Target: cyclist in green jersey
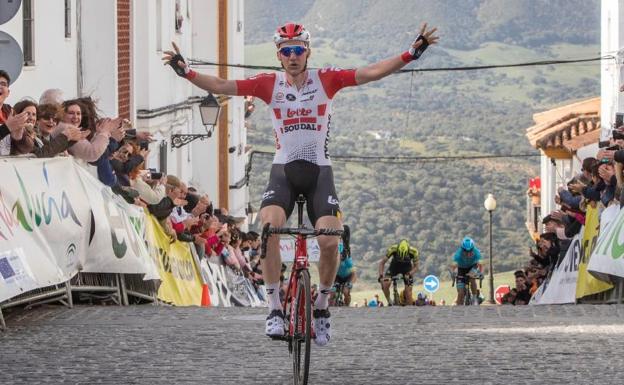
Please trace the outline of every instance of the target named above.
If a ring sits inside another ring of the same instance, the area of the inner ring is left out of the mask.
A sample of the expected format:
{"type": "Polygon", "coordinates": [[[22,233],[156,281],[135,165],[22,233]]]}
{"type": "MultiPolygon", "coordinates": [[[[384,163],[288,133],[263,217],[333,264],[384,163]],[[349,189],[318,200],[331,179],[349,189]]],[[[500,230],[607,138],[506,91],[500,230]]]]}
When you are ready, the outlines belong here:
{"type": "Polygon", "coordinates": [[[413,275],[418,269],[419,252],[415,247],[411,246],[407,240],[404,239],[389,248],[384,258],[379,262],[379,273],[378,282],[380,282],[385,296],[389,304],[391,304],[390,295],[390,286],[392,277],[402,274],[405,286],[405,290],[407,303],[413,303],[412,293],[413,279],[413,275]],[[384,268],[387,260],[391,260],[390,265],[384,275],[384,268]]]}

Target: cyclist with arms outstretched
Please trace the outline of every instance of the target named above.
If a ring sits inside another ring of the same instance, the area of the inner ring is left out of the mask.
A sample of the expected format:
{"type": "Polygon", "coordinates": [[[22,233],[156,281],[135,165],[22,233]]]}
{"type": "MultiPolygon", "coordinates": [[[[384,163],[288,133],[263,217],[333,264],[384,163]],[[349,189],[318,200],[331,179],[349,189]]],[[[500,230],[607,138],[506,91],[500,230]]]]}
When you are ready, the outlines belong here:
{"type": "Polygon", "coordinates": [[[412,291],[413,281],[413,275],[418,269],[419,252],[415,247],[411,246],[407,240],[403,239],[398,243],[390,247],[387,251],[385,256],[379,263],[379,271],[378,282],[380,282],[385,296],[389,304],[393,304],[390,297],[390,290],[391,278],[399,275],[403,275],[404,284],[405,304],[414,304],[412,291]],[[390,261],[390,265],[384,274],[384,268],[387,261],[390,261]]]}
{"type": "Polygon", "coordinates": [[[472,305],[479,305],[479,296],[476,281],[477,278],[482,276],[481,254],[471,238],[465,237],[462,241],[461,245],[455,253],[453,257],[453,267],[456,277],[456,286],[458,294],[456,304],[460,305],[464,304],[464,298],[466,294],[466,285],[469,281],[472,294],[472,305]]]}
{"type": "MultiPolygon", "coordinates": [[[[307,63],[311,53],[310,34],[301,24],[288,23],[278,28],[273,39],[276,46],[276,57],[285,71],[274,73],[263,73],[244,80],[228,80],[206,74],[200,74],[190,69],[174,43],[174,51],[166,51],[163,58],[178,74],[197,86],[212,93],[257,97],[269,105],[276,144],[276,151],[267,187],[263,195],[260,214],[263,224],[268,224],[272,227],[283,227],[293,210],[296,198],[300,193],[306,197],[308,216],[315,228],[341,229],[339,201],[335,190],[328,147],[331,124],[332,99],[341,88],[366,84],[392,74],[420,56],[428,46],[437,43],[436,29],[423,25],[418,36],[405,53],[356,69],[307,69],[307,63]]],[[[333,236],[318,236],[320,250],[319,274],[320,286],[313,313],[316,345],[326,345],[330,338],[330,317],[328,301],[338,265],[337,260],[338,238],[333,236]]],[[[284,317],[279,299],[279,278],[281,262],[279,247],[279,236],[273,234],[267,243],[267,256],[262,262],[263,278],[266,285],[270,315],[266,319],[266,334],[270,336],[280,336],[284,334],[284,317]]]]}

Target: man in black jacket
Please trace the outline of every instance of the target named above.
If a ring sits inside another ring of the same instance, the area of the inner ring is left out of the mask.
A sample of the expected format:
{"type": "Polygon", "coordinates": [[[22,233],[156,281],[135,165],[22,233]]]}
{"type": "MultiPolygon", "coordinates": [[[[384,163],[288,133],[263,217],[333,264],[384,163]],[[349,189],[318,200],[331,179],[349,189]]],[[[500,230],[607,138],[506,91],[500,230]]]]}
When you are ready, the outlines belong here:
{"type": "Polygon", "coordinates": [[[18,147],[29,153],[33,146],[33,142],[25,133],[25,127],[28,117],[25,111],[20,114],[13,115],[13,110],[11,106],[4,103],[10,94],[10,77],[6,71],[0,69],[0,156],[5,156],[10,154],[12,149],[18,147]]]}

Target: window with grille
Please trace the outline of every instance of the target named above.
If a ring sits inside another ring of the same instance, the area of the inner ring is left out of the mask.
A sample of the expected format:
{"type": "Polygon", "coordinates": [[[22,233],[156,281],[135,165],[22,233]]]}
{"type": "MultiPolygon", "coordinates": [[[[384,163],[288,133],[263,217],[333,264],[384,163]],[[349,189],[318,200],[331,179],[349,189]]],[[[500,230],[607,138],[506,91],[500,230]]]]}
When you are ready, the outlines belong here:
{"type": "Polygon", "coordinates": [[[67,38],[71,38],[72,29],[71,28],[71,0],[65,0],[65,37],[67,38]]]}
{"type": "Polygon", "coordinates": [[[23,0],[22,4],[23,18],[23,43],[24,65],[27,66],[34,66],[34,17],[33,4],[32,0],[23,0]]]}

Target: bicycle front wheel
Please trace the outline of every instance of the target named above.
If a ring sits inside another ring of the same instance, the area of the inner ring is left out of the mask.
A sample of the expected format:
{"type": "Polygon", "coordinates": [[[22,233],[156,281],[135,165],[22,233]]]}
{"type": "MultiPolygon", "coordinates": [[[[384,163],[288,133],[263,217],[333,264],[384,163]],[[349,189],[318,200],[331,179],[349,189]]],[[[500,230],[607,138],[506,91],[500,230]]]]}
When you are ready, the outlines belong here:
{"type": "Polygon", "coordinates": [[[293,348],[292,359],[293,357],[294,385],[306,385],[308,381],[310,359],[311,339],[311,301],[310,276],[308,270],[303,270],[299,272],[296,294],[293,305],[293,310],[296,315],[294,319],[293,348]]]}

